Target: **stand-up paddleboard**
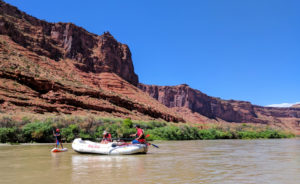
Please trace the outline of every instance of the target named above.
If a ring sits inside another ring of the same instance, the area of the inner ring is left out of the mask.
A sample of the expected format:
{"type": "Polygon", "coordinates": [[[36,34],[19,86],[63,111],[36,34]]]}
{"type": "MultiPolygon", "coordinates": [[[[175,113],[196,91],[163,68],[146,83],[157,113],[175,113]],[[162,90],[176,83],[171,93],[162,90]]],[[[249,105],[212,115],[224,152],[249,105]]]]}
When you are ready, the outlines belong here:
{"type": "Polygon", "coordinates": [[[54,148],[50,151],[53,152],[65,152],[69,150],[66,148],[60,149],[62,148],[54,148]]]}

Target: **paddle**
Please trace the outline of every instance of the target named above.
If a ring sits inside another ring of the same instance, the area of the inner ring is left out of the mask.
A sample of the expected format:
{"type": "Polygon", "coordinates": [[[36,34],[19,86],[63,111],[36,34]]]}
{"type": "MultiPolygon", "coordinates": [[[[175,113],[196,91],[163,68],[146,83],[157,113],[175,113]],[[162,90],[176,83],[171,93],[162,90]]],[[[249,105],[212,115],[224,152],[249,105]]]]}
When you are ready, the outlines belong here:
{"type": "MultiPolygon", "coordinates": [[[[112,138],[112,140],[118,140],[131,141],[135,139],[133,138],[112,138]]],[[[145,137],[146,138],[150,136],[148,133],[145,137]]]]}
{"type": "Polygon", "coordinates": [[[53,135],[54,137],[55,135],[55,148],[57,148],[57,139],[54,129],[52,127],[53,135]]]}
{"type": "MultiPolygon", "coordinates": [[[[131,141],[134,139],[128,138],[112,138],[112,140],[118,140],[119,141],[120,140],[127,141],[131,141]]],[[[151,145],[156,148],[158,148],[160,147],[152,143],[148,143],[146,144],[151,145]]],[[[147,138],[151,135],[148,134],[144,136],[146,137],[144,138],[147,138]]],[[[100,138],[99,140],[101,140],[100,138]]]]}
{"type": "MultiPolygon", "coordinates": [[[[150,145],[155,146],[153,147],[158,148],[160,147],[156,145],[151,143],[147,143],[150,145]]],[[[145,137],[146,138],[150,136],[148,133],[145,137]]]]}
{"type": "Polygon", "coordinates": [[[151,143],[147,143],[150,145],[155,146],[153,147],[158,148],[160,147],[156,145],[151,143]]]}

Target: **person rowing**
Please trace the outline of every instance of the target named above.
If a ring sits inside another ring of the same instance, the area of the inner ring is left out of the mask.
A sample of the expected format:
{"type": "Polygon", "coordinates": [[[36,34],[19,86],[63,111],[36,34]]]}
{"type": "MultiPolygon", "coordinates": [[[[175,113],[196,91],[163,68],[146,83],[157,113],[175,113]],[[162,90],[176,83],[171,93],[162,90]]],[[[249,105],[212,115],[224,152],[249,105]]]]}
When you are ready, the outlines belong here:
{"type": "Polygon", "coordinates": [[[105,130],[103,133],[103,137],[101,143],[103,144],[107,144],[108,142],[112,142],[111,134],[105,130]]]}
{"type": "Polygon", "coordinates": [[[132,134],[129,136],[136,137],[135,140],[132,141],[132,144],[140,144],[138,143],[142,144],[146,143],[145,137],[143,129],[141,129],[139,125],[135,125],[135,127],[137,131],[137,132],[136,134],[132,134]]]}

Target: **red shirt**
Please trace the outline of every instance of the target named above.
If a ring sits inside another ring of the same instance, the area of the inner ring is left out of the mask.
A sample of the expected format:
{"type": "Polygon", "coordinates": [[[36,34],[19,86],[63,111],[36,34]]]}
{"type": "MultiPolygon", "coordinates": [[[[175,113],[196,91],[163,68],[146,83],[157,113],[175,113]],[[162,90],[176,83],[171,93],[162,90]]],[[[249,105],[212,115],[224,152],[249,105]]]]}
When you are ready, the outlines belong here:
{"type": "Polygon", "coordinates": [[[143,135],[143,130],[140,128],[138,128],[137,130],[137,134],[138,138],[142,133],[143,135]]]}
{"type": "Polygon", "coordinates": [[[111,134],[107,134],[105,135],[103,140],[110,141],[111,143],[111,134]]]}
{"type": "MultiPolygon", "coordinates": [[[[137,131],[137,137],[138,137],[143,134],[143,130],[140,128],[138,128],[137,131]]],[[[144,143],[145,141],[145,136],[144,135],[139,139],[137,140],[141,143],[144,143]]]]}

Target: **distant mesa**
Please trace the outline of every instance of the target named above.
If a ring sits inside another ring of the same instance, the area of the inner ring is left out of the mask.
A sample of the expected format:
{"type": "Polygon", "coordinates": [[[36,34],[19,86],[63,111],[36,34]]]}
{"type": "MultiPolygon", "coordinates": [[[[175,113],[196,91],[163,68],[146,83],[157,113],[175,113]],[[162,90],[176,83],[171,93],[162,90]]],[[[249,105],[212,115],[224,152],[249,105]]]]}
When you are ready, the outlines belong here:
{"type": "Polygon", "coordinates": [[[300,103],[296,104],[291,106],[293,108],[300,108],[300,103]]]}
{"type": "Polygon", "coordinates": [[[289,107],[294,108],[300,105],[300,102],[295,102],[297,103],[288,103],[274,104],[268,105],[265,107],[276,107],[289,108],[289,107]]]}

